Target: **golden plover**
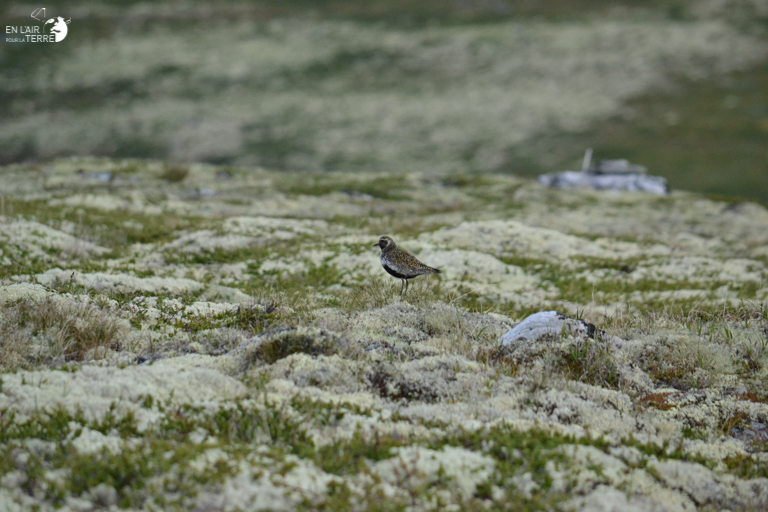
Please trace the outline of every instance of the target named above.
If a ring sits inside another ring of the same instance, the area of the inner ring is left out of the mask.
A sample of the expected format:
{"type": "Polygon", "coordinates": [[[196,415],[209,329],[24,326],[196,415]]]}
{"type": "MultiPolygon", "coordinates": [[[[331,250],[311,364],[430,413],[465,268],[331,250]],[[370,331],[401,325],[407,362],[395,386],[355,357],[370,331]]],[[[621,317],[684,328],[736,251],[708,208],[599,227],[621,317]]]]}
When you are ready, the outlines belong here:
{"type": "Polygon", "coordinates": [[[408,280],[417,277],[421,275],[434,273],[439,274],[440,270],[425,265],[408,252],[398,247],[392,238],[388,236],[382,236],[374,246],[381,248],[380,260],[383,267],[386,272],[395,277],[402,280],[401,289],[401,295],[408,290],[408,280]]]}

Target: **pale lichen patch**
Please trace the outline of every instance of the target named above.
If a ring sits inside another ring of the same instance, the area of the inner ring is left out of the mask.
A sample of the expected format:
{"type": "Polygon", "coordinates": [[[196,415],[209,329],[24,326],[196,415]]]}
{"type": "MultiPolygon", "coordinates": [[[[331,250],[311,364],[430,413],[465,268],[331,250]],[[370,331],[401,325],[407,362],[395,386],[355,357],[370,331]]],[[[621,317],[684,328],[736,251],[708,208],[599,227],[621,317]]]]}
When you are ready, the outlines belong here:
{"type": "Polygon", "coordinates": [[[85,426],[80,432],[78,436],[74,438],[71,442],[72,447],[80,453],[85,455],[100,453],[103,449],[113,453],[119,452],[122,449],[123,441],[120,437],[111,435],[105,435],[98,431],[93,430],[85,426]]]}
{"type": "Polygon", "coordinates": [[[239,382],[218,372],[206,369],[165,364],[159,362],[151,365],[121,369],[113,367],[85,367],[74,373],[58,371],[21,372],[3,375],[3,387],[0,396],[0,408],[15,412],[19,419],[29,417],[39,410],[49,410],[62,406],[71,412],[82,411],[86,419],[100,421],[113,411],[123,414],[130,410],[136,417],[138,429],[143,430],[150,428],[161,416],[159,411],[142,407],[146,397],[151,396],[160,403],[212,405],[221,401],[241,396],[245,393],[245,387],[239,382]]]}
{"type": "Polygon", "coordinates": [[[78,238],[64,232],[30,220],[16,220],[12,222],[0,222],[0,241],[6,254],[15,260],[29,258],[37,258],[47,261],[57,261],[54,257],[72,258],[79,257],[98,257],[110,252],[106,249],[86,240],[78,238]]]}
{"type": "Polygon", "coordinates": [[[164,251],[198,254],[208,251],[222,250],[223,251],[230,251],[252,247],[266,243],[262,239],[230,233],[222,235],[218,235],[214,230],[203,230],[186,234],[167,244],[162,247],[164,251]]]}
{"type": "Polygon", "coordinates": [[[71,270],[65,270],[58,268],[53,268],[35,276],[38,283],[48,287],[60,284],[74,283],[84,287],[102,291],[130,292],[135,291],[158,293],[164,291],[177,294],[194,293],[204,289],[205,285],[196,280],[181,278],[148,277],[144,278],[122,273],[115,273],[97,272],[87,273],[71,270]]]}
{"type": "Polygon", "coordinates": [[[16,301],[20,299],[31,299],[35,300],[43,298],[50,295],[51,292],[41,285],[28,283],[21,283],[17,284],[12,284],[5,286],[0,286],[0,305],[10,301],[16,301]]]}
{"type": "Polygon", "coordinates": [[[375,464],[371,469],[373,474],[377,475],[385,485],[383,491],[385,495],[402,499],[410,495],[417,496],[427,504],[436,493],[439,499],[451,499],[451,494],[455,493],[461,502],[467,500],[475,494],[478,485],[488,481],[494,468],[494,461],[489,457],[461,448],[447,446],[437,451],[414,446],[394,450],[393,457],[375,464]]]}

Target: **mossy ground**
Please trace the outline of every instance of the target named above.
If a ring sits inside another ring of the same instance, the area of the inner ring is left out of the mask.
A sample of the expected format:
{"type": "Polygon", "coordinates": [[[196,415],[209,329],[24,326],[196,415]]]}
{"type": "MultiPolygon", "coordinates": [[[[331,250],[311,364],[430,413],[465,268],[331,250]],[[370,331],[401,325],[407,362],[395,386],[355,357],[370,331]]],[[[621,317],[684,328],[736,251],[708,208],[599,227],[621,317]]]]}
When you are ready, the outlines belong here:
{"type": "MultiPolygon", "coordinates": [[[[0,185],[0,503],[10,510],[580,510],[768,510],[768,211],[757,202],[680,192],[691,190],[765,201],[766,91],[765,1],[540,1],[404,2],[399,0],[303,2],[91,2],[68,14],[71,2],[51,2],[52,15],[73,16],[68,39],[52,47],[0,46],[0,185]],[[547,190],[522,177],[576,166],[587,145],[601,158],[628,158],[671,180],[671,196],[547,190]],[[512,348],[499,346],[499,337],[529,313],[552,309],[593,322],[603,332],[594,339],[553,336],[512,348]],[[402,298],[398,281],[383,273],[373,243],[385,233],[443,274],[416,279],[402,298]]],[[[27,6],[7,1],[0,8],[5,24],[30,22],[27,6]]]]}
{"type": "Polygon", "coordinates": [[[433,178],[421,175],[290,175],[259,169],[190,165],[182,174],[157,161],[66,159],[37,165],[4,167],[0,179],[6,195],[0,233],[3,267],[0,313],[3,375],[1,392],[3,498],[27,507],[119,507],[133,509],[233,509],[270,495],[272,509],[397,510],[443,507],[543,510],[588,498],[608,485],[634,504],[663,495],[677,504],[760,508],[766,499],[760,479],[768,474],[763,451],[768,438],[766,266],[768,213],[759,205],[726,203],[682,193],[666,198],[553,191],[508,175],[433,178]],[[606,334],[591,341],[556,337],[507,353],[496,340],[527,313],[551,308],[594,321],[606,334]],[[399,297],[399,283],[382,272],[373,243],[384,233],[445,273],[413,281],[406,296],[399,297]],[[675,479],[690,470],[723,493],[709,498],[675,479]],[[116,174],[111,181],[94,180],[95,172],[116,174]],[[208,372],[180,384],[188,372],[208,372]]]}

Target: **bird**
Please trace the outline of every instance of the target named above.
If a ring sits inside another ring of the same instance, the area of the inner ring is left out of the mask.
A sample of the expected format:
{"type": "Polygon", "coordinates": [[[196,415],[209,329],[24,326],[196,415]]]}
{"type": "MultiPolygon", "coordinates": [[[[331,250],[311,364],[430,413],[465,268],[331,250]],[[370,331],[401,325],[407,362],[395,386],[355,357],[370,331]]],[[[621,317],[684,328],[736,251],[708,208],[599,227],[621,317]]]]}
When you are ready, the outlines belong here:
{"type": "Polygon", "coordinates": [[[408,252],[398,247],[393,239],[388,236],[382,236],[379,240],[373,247],[380,247],[381,251],[380,258],[381,263],[385,271],[394,277],[402,280],[400,296],[407,292],[408,284],[408,280],[426,274],[441,274],[441,270],[430,267],[421,262],[408,252]]]}

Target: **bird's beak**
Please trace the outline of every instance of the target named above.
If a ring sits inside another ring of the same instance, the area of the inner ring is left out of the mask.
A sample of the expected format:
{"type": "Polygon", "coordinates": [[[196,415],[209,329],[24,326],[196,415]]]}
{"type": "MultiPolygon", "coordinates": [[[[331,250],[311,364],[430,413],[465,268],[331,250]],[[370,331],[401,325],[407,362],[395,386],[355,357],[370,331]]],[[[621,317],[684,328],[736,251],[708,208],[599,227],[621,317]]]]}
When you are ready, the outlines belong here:
{"type": "Polygon", "coordinates": [[[375,245],[374,243],[372,247],[376,247],[380,245],[377,243],[375,245]]]}

